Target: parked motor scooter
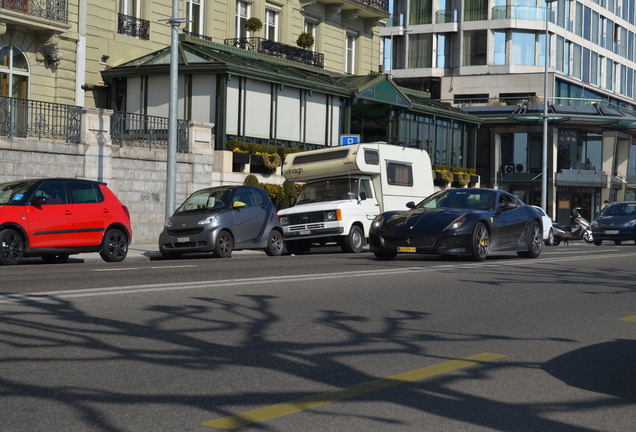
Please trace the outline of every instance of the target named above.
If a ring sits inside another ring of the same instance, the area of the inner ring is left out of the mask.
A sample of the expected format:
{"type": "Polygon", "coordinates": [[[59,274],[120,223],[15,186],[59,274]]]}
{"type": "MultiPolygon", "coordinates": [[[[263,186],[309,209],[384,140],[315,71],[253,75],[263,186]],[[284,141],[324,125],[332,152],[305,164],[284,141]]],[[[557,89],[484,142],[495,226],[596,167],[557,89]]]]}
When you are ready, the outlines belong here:
{"type": "Polygon", "coordinates": [[[568,245],[570,240],[583,240],[588,243],[592,243],[593,241],[591,226],[587,220],[581,216],[577,208],[572,210],[571,219],[574,225],[563,226],[553,222],[554,242],[555,247],[562,242],[566,245],[568,245]]]}

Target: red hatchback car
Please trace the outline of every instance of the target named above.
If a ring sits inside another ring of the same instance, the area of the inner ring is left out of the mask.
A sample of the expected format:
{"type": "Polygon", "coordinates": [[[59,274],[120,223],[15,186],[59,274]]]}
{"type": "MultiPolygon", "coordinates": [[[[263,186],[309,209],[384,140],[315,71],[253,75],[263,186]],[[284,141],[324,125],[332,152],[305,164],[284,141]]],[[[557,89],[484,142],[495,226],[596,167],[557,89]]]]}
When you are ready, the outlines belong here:
{"type": "Polygon", "coordinates": [[[40,256],[45,263],[62,263],[67,261],[70,254],[90,252],[99,252],[103,260],[109,262],[119,262],[125,259],[132,236],[132,232],[129,213],[127,207],[123,205],[105,183],[80,179],[47,178],[14,181],[0,184],[0,264],[13,265],[20,263],[23,257],[40,256]]]}

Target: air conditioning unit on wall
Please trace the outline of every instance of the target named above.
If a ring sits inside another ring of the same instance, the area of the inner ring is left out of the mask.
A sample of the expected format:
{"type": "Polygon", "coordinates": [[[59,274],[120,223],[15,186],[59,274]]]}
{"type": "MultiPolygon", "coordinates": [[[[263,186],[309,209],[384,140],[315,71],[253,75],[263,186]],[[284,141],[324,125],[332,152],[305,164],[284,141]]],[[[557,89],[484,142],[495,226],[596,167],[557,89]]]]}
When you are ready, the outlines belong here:
{"type": "Polygon", "coordinates": [[[502,168],[503,173],[507,174],[518,173],[522,173],[526,172],[526,165],[524,164],[507,164],[509,165],[504,165],[502,168]]]}
{"type": "Polygon", "coordinates": [[[511,164],[507,165],[504,165],[503,168],[503,173],[507,174],[514,173],[515,166],[511,164]]]}
{"type": "Polygon", "coordinates": [[[514,172],[520,173],[522,172],[526,172],[526,165],[524,164],[515,164],[514,167],[514,172]]]}

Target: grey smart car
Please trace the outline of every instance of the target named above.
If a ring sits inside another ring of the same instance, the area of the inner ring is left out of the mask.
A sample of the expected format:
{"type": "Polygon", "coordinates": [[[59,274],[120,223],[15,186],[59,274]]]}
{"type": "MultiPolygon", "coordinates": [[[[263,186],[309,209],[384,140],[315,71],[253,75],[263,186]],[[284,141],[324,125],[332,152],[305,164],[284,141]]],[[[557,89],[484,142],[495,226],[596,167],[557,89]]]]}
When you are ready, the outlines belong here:
{"type": "Polygon", "coordinates": [[[276,208],[265,191],[260,187],[242,186],[226,186],[206,188],[195,192],[165,222],[164,229],[159,238],[159,250],[164,258],[176,258],[187,253],[212,252],[214,257],[227,258],[231,256],[233,250],[252,249],[262,249],[270,256],[278,256],[282,254],[284,244],[282,227],[278,219],[276,208]]]}

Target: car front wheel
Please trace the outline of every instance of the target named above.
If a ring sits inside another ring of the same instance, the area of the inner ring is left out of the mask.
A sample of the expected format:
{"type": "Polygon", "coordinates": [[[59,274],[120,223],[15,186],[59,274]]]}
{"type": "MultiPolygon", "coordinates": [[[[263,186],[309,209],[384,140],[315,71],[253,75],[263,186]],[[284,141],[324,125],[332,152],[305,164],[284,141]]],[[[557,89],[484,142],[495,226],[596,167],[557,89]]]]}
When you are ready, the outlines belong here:
{"type": "Polygon", "coordinates": [[[12,229],[7,229],[0,231],[0,262],[4,265],[16,265],[20,263],[24,254],[24,243],[19,233],[12,229]]]}
{"type": "Polygon", "coordinates": [[[230,258],[232,254],[233,248],[233,239],[231,235],[228,231],[224,230],[218,234],[213,252],[213,256],[219,258],[230,258]]]}
{"type": "Polygon", "coordinates": [[[477,261],[484,261],[488,255],[489,243],[489,233],[487,227],[482,223],[478,223],[475,228],[473,232],[472,239],[472,254],[473,258],[477,261]]]}
{"type": "Polygon", "coordinates": [[[121,262],[126,258],[128,250],[128,236],[119,229],[109,229],[103,239],[100,255],[105,262],[121,262]]]}
{"type": "Polygon", "coordinates": [[[284,242],[282,233],[275,229],[270,232],[268,239],[267,245],[265,251],[268,256],[279,256],[282,254],[284,242]]]}
{"type": "Polygon", "coordinates": [[[364,236],[363,232],[361,228],[357,226],[353,226],[348,234],[345,238],[342,247],[343,252],[348,253],[360,253],[364,246],[364,236]]]}
{"type": "Polygon", "coordinates": [[[555,241],[554,238],[554,233],[553,229],[550,229],[549,232],[547,239],[545,241],[545,245],[548,246],[554,246],[555,241]]]}
{"type": "Polygon", "coordinates": [[[518,256],[526,258],[535,258],[539,256],[542,248],[542,232],[539,225],[535,220],[530,226],[527,236],[527,240],[528,250],[526,251],[518,252],[518,256]]]}

